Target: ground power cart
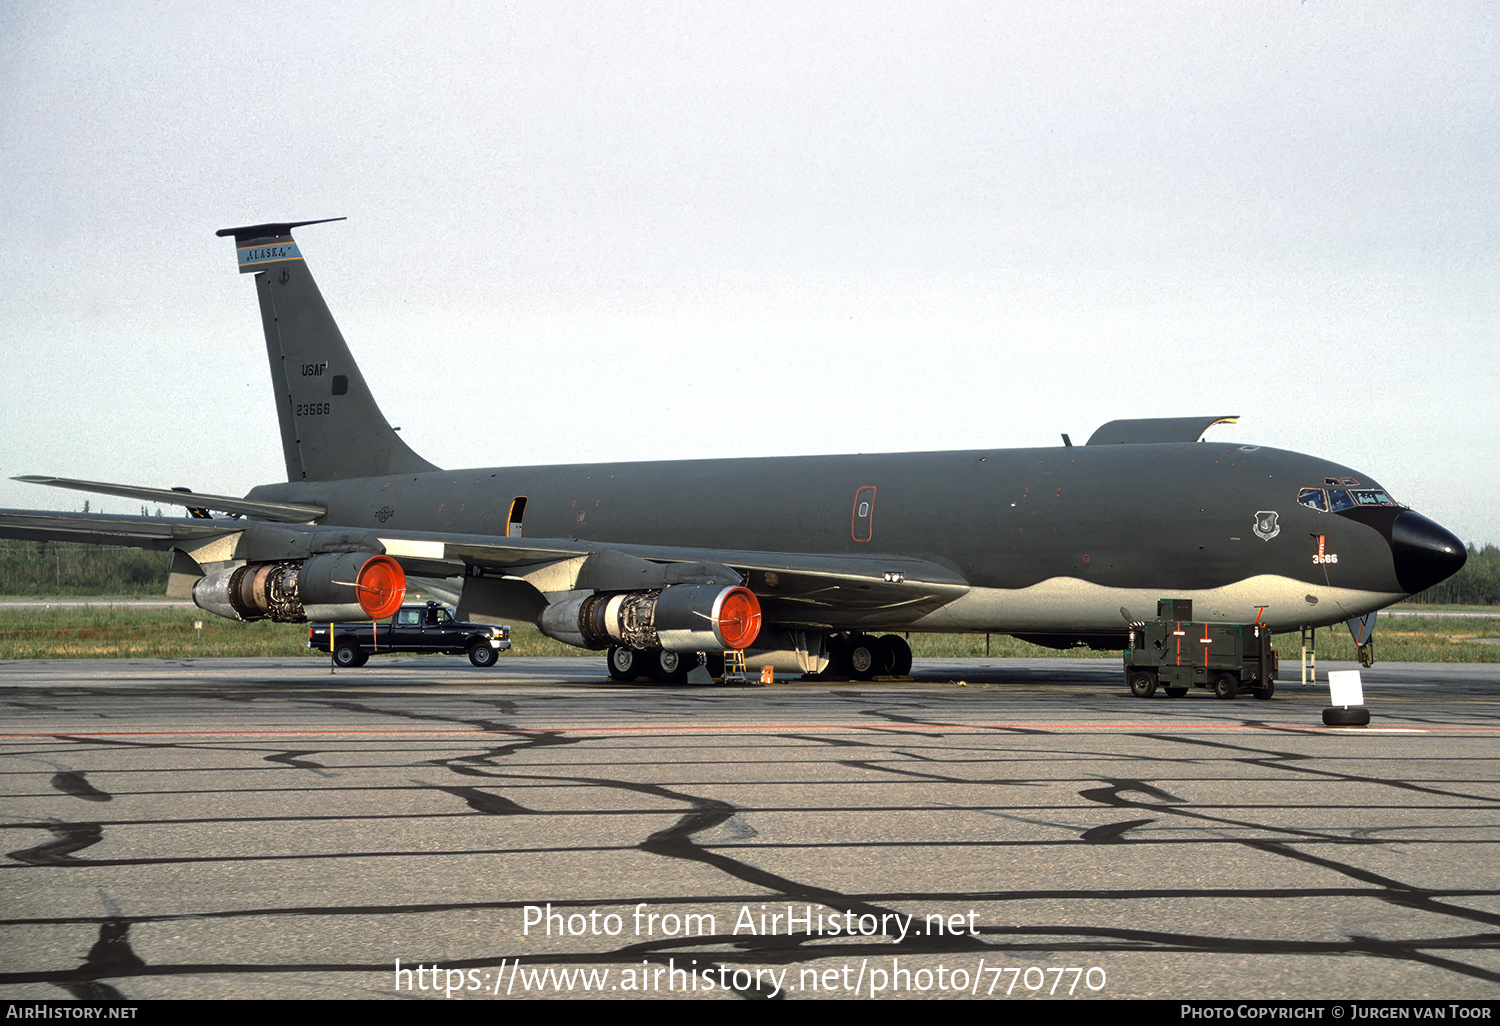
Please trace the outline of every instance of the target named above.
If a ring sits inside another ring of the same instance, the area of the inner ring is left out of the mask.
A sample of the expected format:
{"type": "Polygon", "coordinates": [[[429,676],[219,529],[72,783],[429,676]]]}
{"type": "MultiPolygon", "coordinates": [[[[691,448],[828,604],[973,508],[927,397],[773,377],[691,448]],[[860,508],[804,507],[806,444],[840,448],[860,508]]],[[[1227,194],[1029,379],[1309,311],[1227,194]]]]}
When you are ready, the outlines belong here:
{"type": "Polygon", "coordinates": [[[1183,697],[1191,687],[1210,688],[1220,699],[1233,699],[1247,689],[1259,699],[1271,699],[1278,665],[1269,627],[1258,623],[1249,625],[1192,621],[1191,600],[1163,600],[1158,603],[1158,619],[1150,622],[1132,624],[1124,660],[1125,679],[1133,695],[1148,699],[1161,686],[1169,697],[1183,697]]]}

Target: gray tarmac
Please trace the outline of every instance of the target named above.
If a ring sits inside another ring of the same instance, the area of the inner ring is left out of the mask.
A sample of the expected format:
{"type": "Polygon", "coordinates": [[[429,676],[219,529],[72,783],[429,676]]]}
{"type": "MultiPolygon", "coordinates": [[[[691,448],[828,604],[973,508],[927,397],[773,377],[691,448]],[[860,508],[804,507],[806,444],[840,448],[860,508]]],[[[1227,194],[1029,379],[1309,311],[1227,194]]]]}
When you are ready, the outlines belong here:
{"type": "Polygon", "coordinates": [[[599,660],[508,657],[486,672],[454,659],[394,658],[336,674],[318,659],[1,662],[0,999],[445,997],[495,1001],[528,997],[821,997],[1491,999],[1500,994],[1500,780],[1500,665],[1381,664],[1363,672],[1371,729],[1322,728],[1326,689],[1282,682],[1273,701],[1129,697],[1116,660],[919,660],[912,681],[837,684],[794,681],[697,689],[606,683],[599,660]]]}

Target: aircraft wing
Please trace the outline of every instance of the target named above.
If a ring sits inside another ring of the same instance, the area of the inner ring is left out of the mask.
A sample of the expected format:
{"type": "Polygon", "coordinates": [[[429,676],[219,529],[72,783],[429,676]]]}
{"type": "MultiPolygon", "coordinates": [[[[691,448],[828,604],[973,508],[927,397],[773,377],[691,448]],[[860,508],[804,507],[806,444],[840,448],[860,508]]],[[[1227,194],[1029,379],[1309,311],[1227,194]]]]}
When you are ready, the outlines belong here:
{"type": "Polygon", "coordinates": [[[160,550],[179,549],[201,563],[243,560],[250,562],[292,561],[323,553],[356,552],[383,553],[393,556],[408,572],[428,576],[459,576],[472,565],[511,566],[574,557],[589,550],[582,542],[543,543],[517,540],[484,559],[484,545],[498,541],[492,537],[432,534],[385,537],[379,532],[356,528],[271,522],[238,518],[189,518],[0,509],[0,537],[41,541],[62,541],[160,550]],[[444,556],[445,542],[454,546],[452,554],[444,556]]]}
{"type": "Polygon", "coordinates": [[[635,545],[567,539],[542,539],[431,533],[377,534],[382,552],[397,559],[409,573],[424,577],[466,577],[464,607],[503,616],[532,617],[551,597],[578,591],[640,591],[680,584],[743,585],[755,593],[769,619],[784,626],[852,626],[898,609],[912,620],[969,592],[969,584],[957,571],[936,562],[908,556],[767,552],[635,545]],[[484,600],[484,591],[509,591],[508,600],[495,605],[484,600]],[[522,585],[530,596],[517,596],[514,585],[522,585]]]}
{"type": "MultiPolygon", "coordinates": [[[[510,616],[531,616],[557,595],[580,591],[626,591],[658,589],[677,584],[743,584],[756,594],[770,620],[786,626],[849,627],[900,609],[908,621],[950,602],[970,590],[962,576],[948,566],[907,555],[787,553],[629,545],[588,541],[419,532],[396,532],[260,520],[158,517],[0,509],[0,537],[77,542],[182,552],[198,565],[233,561],[270,562],[298,560],[325,553],[356,552],[382,553],[396,559],[408,574],[430,578],[464,577],[467,604],[486,606],[486,591],[507,596],[499,605],[510,616]]],[[[173,573],[195,571],[174,559],[173,573]]]]}
{"type": "Polygon", "coordinates": [[[42,541],[63,541],[162,550],[178,547],[190,548],[243,529],[243,524],[228,520],[55,512],[31,510],[0,510],[0,537],[42,541]]]}
{"type": "Polygon", "coordinates": [[[828,627],[853,626],[868,619],[901,609],[904,619],[914,619],[959,598],[971,589],[967,581],[955,570],[933,561],[897,555],[792,553],[710,550],[632,549],[639,557],[670,561],[666,566],[679,566],[688,561],[715,562],[730,567],[744,576],[744,585],[757,595],[769,620],[785,626],[828,627]]]}
{"type": "MultiPolygon", "coordinates": [[[[582,590],[619,591],[658,589],[677,584],[742,584],[756,594],[767,617],[778,625],[800,627],[847,627],[880,620],[897,609],[910,621],[969,592],[969,583],[956,571],[939,563],[909,556],[768,552],[647,546],[566,540],[446,537],[428,535],[387,540],[387,552],[405,563],[402,552],[420,553],[423,545],[442,544],[441,557],[466,564],[466,606],[483,610],[485,581],[495,582],[494,589],[515,582],[530,586],[536,599],[582,590]]],[[[506,615],[528,615],[541,605],[500,603],[506,615]]]]}

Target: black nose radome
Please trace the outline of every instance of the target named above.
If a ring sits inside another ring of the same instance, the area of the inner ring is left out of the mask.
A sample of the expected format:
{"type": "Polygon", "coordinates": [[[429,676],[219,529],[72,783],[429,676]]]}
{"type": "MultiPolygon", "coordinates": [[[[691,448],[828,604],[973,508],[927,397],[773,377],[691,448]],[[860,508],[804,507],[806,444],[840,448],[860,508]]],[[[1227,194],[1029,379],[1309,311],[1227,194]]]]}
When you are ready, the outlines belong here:
{"type": "Polygon", "coordinates": [[[1464,545],[1455,535],[1418,513],[1407,511],[1399,515],[1392,526],[1390,540],[1396,574],[1403,591],[1413,595],[1440,582],[1456,573],[1466,562],[1467,555],[1464,545]]]}

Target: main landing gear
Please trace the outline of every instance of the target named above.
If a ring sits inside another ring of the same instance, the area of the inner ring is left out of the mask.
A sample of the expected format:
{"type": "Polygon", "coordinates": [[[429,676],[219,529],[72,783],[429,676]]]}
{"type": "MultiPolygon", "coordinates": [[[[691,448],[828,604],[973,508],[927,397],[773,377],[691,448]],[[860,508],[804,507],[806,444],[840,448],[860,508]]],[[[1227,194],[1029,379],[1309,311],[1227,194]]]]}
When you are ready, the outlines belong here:
{"type": "Polygon", "coordinates": [[[891,634],[878,637],[857,633],[831,637],[829,641],[830,653],[830,665],[819,677],[826,679],[845,679],[868,680],[883,676],[903,677],[909,675],[912,664],[912,653],[907,641],[898,635],[891,634]]]}
{"type": "MultiPolygon", "coordinates": [[[[821,680],[870,680],[880,677],[904,677],[910,674],[913,653],[905,639],[893,634],[880,636],[858,633],[829,636],[828,641],[828,667],[815,677],[821,680]]],[[[626,682],[646,679],[660,683],[683,683],[702,658],[711,677],[722,678],[724,671],[723,653],[685,653],[662,650],[641,650],[616,645],[607,650],[607,664],[610,677],[617,681],[626,682]]]]}
{"type": "Polygon", "coordinates": [[[629,682],[644,678],[660,683],[676,684],[685,682],[689,673],[699,662],[700,657],[705,659],[710,676],[719,677],[723,675],[723,655],[719,653],[686,653],[662,650],[638,650],[625,646],[611,646],[606,653],[610,677],[616,681],[629,682]]]}

